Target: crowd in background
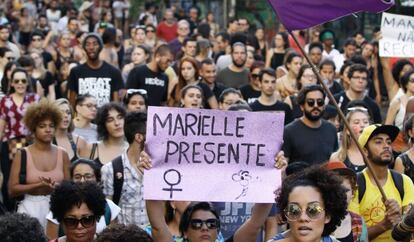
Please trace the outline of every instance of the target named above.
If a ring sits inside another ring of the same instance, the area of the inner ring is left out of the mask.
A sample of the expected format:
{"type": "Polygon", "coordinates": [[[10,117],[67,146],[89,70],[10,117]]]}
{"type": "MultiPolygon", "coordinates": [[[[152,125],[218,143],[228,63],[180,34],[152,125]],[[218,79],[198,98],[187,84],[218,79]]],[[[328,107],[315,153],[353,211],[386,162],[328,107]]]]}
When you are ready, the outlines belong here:
{"type": "Polygon", "coordinates": [[[400,220],[414,201],[414,150],[412,146],[414,135],[414,63],[412,59],[392,59],[379,56],[380,28],[369,34],[357,29],[338,47],[335,30],[320,26],[307,30],[288,33],[281,24],[273,36],[269,36],[266,27],[254,24],[246,17],[230,18],[226,26],[218,26],[212,12],[202,13],[196,5],[185,10],[175,7],[161,9],[156,3],[147,1],[137,19],[132,19],[130,0],[81,1],[77,4],[67,0],[19,1],[4,1],[0,5],[0,74],[1,202],[0,237],[13,241],[100,241],[242,241],[394,241],[390,233],[395,226],[398,238],[410,236],[402,232],[412,231],[410,219],[400,220]],[[145,201],[143,197],[144,170],[152,168],[151,159],[144,151],[147,106],[262,112],[285,112],[285,122],[282,151],[275,156],[276,169],[283,169],[283,186],[276,193],[275,204],[249,204],[178,201],[145,201]],[[350,130],[345,128],[332,101],[318,82],[318,76],[328,87],[350,125],[350,130]],[[366,165],[357,144],[362,147],[387,197],[383,200],[366,165]],[[230,208],[235,217],[248,215],[249,219],[235,225],[223,218],[230,208]],[[296,37],[311,59],[307,62],[291,35],[296,37]],[[246,212],[234,211],[234,207],[246,207],[246,212]],[[358,143],[350,138],[351,132],[357,137],[358,143]],[[9,233],[15,227],[17,235],[9,233]]]}

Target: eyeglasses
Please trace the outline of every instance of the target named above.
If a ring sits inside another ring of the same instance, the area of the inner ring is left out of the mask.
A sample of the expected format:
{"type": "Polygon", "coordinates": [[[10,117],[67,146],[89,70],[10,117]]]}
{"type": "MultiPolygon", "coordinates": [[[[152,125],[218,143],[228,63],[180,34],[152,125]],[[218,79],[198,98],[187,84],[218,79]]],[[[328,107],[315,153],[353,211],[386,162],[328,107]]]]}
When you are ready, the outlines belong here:
{"type": "Polygon", "coordinates": [[[14,61],[15,59],[15,57],[6,57],[8,61],[14,61]]]}
{"type": "Polygon", "coordinates": [[[153,29],[147,29],[146,32],[152,32],[152,33],[156,31],[153,29]]]}
{"type": "Polygon", "coordinates": [[[26,84],[27,82],[27,80],[25,79],[15,79],[14,78],[13,83],[18,84],[19,83],[26,84]]]}
{"type": "Polygon", "coordinates": [[[259,77],[259,74],[251,74],[252,78],[255,79],[259,77]]]}
{"type": "Polygon", "coordinates": [[[70,229],[74,229],[78,227],[79,223],[85,228],[88,228],[92,226],[96,223],[96,217],[93,215],[89,215],[91,216],[87,216],[83,217],[80,219],[68,217],[67,218],[63,218],[63,223],[70,229]]]}
{"type": "Polygon", "coordinates": [[[204,223],[208,229],[216,229],[219,227],[220,223],[221,222],[217,219],[209,219],[205,220],[197,219],[191,219],[190,221],[190,225],[192,229],[196,230],[200,230],[202,227],[204,223]]]}
{"type": "Polygon", "coordinates": [[[78,104],[81,106],[85,106],[89,109],[95,108],[96,110],[97,108],[97,104],[88,103],[86,104],[78,104]]]}
{"type": "Polygon", "coordinates": [[[324,106],[324,100],[322,99],[307,99],[306,102],[309,106],[313,107],[315,104],[316,103],[318,107],[320,107],[324,106]]]}
{"type": "MultiPolygon", "coordinates": [[[[284,213],[287,219],[291,221],[295,221],[299,219],[301,217],[302,213],[302,209],[299,205],[294,203],[291,203],[287,205],[288,206],[284,209],[284,213]]],[[[316,203],[312,203],[307,206],[305,212],[308,218],[312,220],[316,220],[320,218],[324,210],[319,203],[315,202],[316,203]]]]}
{"type": "Polygon", "coordinates": [[[82,179],[82,177],[85,181],[89,181],[94,179],[95,177],[95,175],[93,174],[88,173],[84,174],[76,174],[73,176],[73,180],[76,181],[81,181],[82,179]]]}
{"type": "Polygon", "coordinates": [[[349,107],[351,108],[347,108],[347,110],[348,112],[353,111],[357,111],[368,112],[368,109],[367,109],[363,107],[349,107]]]}

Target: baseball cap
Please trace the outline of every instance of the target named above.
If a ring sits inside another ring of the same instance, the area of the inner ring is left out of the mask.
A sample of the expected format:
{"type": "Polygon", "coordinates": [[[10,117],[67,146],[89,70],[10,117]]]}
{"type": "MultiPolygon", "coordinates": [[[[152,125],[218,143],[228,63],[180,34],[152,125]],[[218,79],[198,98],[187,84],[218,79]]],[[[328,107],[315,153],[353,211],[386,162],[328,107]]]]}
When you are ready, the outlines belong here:
{"type": "Polygon", "coordinates": [[[333,171],[338,173],[340,175],[348,175],[353,177],[356,178],[356,173],[351,169],[346,166],[343,162],[339,161],[328,161],[330,162],[326,163],[323,167],[327,170],[333,171]]]}
{"type": "Polygon", "coordinates": [[[392,142],[395,140],[398,135],[400,130],[396,126],[390,125],[373,124],[364,128],[363,131],[358,140],[358,143],[362,146],[360,147],[365,147],[369,140],[374,136],[378,134],[388,134],[392,142]]]}

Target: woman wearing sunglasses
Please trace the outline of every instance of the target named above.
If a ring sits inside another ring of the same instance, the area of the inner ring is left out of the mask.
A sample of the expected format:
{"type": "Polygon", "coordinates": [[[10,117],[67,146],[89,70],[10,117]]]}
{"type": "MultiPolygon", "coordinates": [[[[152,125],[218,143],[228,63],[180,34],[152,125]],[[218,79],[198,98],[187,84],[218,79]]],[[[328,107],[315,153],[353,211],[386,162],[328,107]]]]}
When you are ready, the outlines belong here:
{"type": "Polygon", "coordinates": [[[346,192],[340,179],[333,173],[320,168],[318,165],[305,170],[289,176],[283,182],[281,187],[277,192],[276,205],[285,217],[290,229],[282,233],[275,236],[271,241],[294,242],[302,242],[306,241],[313,242],[340,242],[329,235],[334,231],[346,214],[347,205],[346,200],[346,192]]]}
{"type": "MultiPolygon", "coordinates": [[[[100,184],[101,180],[101,172],[100,170],[93,161],[85,159],[79,159],[72,163],[70,167],[70,174],[72,181],[76,183],[89,182],[100,184]]],[[[96,225],[96,233],[99,233],[105,229],[109,225],[116,222],[116,218],[120,212],[120,208],[110,200],[106,199],[105,211],[104,215],[99,218],[96,225]]],[[[46,216],[47,220],[46,233],[49,239],[53,239],[64,236],[64,232],[62,229],[62,227],[57,220],[53,218],[52,211],[46,216]]]]}
{"type": "Polygon", "coordinates": [[[51,196],[50,207],[54,218],[62,225],[65,235],[53,241],[54,242],[93,242],[96,233],[97,223],[99,218],[105,214],[105,197],[101,189],[97,183],[93,182],[76,183],[65,181],[54,190],[51,196]]]}
{"type": "Polygon", "coordinates": [[[8,198],[7,184],[9,177],[11,165],[17,151],[19,149],[27,145],[27,141],[29,133],[22,120],[28,106],[32,103],[39,101],[40,97],[34,93],[31,92],[30,78],[26,71],[21,68],[16,68],[11,73],[11,79],[9,83],[8,91],[7,95],[2,98],[0,102],[0,139],[2,140],[1,165],[2,171],[4,176],[2,189],[5,206],[10,210],[14,209],[14,204],[8,198]]]}
{"type": "Polygon", "coordinates": [[[123,100],[124,107],[125,107],[127,112],[141,112],[146,113],[147,111],[147,91],[143,89],[128,89],[126,94],[123,100]]]}

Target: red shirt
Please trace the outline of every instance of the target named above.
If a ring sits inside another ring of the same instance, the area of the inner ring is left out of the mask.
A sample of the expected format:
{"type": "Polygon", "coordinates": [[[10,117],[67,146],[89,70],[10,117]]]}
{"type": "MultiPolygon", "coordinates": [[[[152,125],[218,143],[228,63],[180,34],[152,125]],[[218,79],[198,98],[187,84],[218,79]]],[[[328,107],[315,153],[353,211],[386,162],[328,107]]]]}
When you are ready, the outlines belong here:
{"type": "Polygon", "coordinates": [[[165,20],[164,22],[163,20],[157,27],[156,33],[158,38],[165,40],[167,42],[169,42],[177,37],[177,23],[175,23],[171,26],[166,24],[165,20]]]}
{"type": "Polygon", "coordinates": [[[0,102],[0,119],[5,120],[6,126],[4,132],[3,141],[14,138],[23,136],[27,136],[29,133],[27,129],[24,125],[22,121],[25,112],[30,103],[36,102],[40,100],[39,96],[33,93],[29,93],[25,95],[23,103],[18,107],[10,95],[4,96],[0,102]]]}

